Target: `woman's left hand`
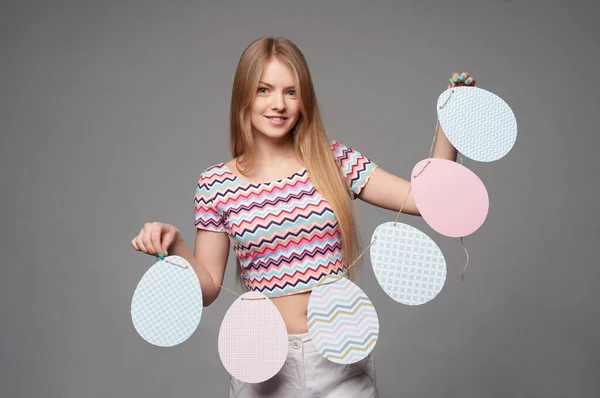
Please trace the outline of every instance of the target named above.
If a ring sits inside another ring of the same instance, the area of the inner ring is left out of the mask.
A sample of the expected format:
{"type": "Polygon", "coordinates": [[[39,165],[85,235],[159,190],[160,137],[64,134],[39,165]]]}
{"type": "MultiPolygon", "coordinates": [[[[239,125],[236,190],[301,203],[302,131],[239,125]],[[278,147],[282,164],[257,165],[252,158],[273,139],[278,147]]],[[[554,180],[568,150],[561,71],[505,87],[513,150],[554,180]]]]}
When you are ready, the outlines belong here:
{"type": "Polygon", "coordinates": [[[448,80],[448,84],[447,88],[449,89],[453,87],[466,86],[475,86],[476,80],[466,72],[459,73],[453,73],[451,77],[448,80]]]}

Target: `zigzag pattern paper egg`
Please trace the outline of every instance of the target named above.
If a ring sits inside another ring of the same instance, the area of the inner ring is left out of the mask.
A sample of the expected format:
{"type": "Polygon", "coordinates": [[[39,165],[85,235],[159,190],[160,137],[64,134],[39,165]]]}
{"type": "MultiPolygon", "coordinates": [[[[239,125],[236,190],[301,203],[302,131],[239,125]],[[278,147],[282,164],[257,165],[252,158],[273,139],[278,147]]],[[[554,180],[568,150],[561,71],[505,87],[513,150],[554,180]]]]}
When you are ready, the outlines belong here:
{"type": "Polygon", "coordinates": [[[443,92],[439,97],[437,103],[437,112],[439,121],[445,134],[456,149],[466,156],[476,161],[489,162],[497,160],[505,156],[513,148],[517,135],[517,125],[515,116],[508,104],[495,94],[477,87],[454,87],[443,92]]]}
{"type": "Polygon", "coordinates": [[[131,314],[133,325],[140,336],[153,345],[164,347],[175,346],[187,340],[196,329],[200,321],[203,307],[202,294],[200,283],[195,272],[187,261],[179,256],[168,256],[164,260],[158,261],[146,272],[137,285],[131,303],[131,314]]]}
{"type": "Polygon", "coordinates": [[[376,311],[372,303],[363,291],[355,284],[345,277],[340,279],[336,276],[328,276],[323,279],[323,284],[312,290],[308,305],[308,330],[316,348],[326,359],[339,364],[352,364],[365,358],[373,349],[377,341],[379,332],[379,323],[376,311]]]}
{"type": "Polygon", "coordinates": [[[416,164],[412,171],[411,178],[411,185],[414,199],[418,209],[424,219],[431,228],[443,235],[451,237],[465,237],[476,231],[483,223],[487,216],[489,208],[489,197],[485,186],[479,177],[470,170],[462,165],[446,159],[430,158],[423,160],[416,164]]]}
{"type": "Polygon", "coordinates": [[[284,364],[287,357],[288,347],[288,336],[285,324],[276,306],[261,293],[251,291],[244,294],[234,301],[228,310],[222,322],[218,338],[218,350],[223,365],[232,376],[241,381],[248,383],[259,383],[270,379],[280,371],[284,364]]]}

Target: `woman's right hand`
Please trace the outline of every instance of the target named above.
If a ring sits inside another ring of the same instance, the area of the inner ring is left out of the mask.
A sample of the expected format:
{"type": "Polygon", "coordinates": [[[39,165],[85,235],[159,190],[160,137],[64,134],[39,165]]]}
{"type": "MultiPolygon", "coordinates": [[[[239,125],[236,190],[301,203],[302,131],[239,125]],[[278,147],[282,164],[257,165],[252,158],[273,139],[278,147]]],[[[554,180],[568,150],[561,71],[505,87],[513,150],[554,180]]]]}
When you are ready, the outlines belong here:
{"type": "Polygon", "coordinates": [[[168,248],[174,243],[180,231],[175,227],[169,224],[158,222],[152,222],[150,223],[145,223],[138,235],[131,240],[131,245],[135,250],[152,255],[161,254],[166,257],[168,248]]]}

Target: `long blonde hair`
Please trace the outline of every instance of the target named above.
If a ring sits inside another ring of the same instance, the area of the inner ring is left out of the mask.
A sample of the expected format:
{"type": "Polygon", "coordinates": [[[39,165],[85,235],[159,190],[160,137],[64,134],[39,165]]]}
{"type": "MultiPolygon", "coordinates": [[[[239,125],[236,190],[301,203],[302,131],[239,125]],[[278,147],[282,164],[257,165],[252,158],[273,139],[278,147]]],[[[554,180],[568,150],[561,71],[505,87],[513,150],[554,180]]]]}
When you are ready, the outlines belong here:
{"type": "MultiPolygon", "coordinates": [[[[354,209],[348,184],[333,153],[323,125],[308,65],[302,52],[290,41],[284,38],[264,37],[251,43],[241,55],[234,78],[231,102],[230,119],[230,142],[232,156],[237,159],[238,170],[245,175],[254,168],[255,148],[250,121],[249,110],[255,97],[259,81],[264,68],[272,58],[276,58],[290,68],[295,75],[297,84],[296,91],[300,104],[300,116],[295,126],[290,132],[293,136],[296,154],[301,159],[317,191],[325,198],[335,214],[341,235],[343,260],[346,266],[354,261],[360,244],[354,209]]],[[[238,281],[243,284],[240,265],[238,259],[236,270],[238,281]]],[[[354,279],[356,263],[348,272],[350,279],[354,279]]]]}

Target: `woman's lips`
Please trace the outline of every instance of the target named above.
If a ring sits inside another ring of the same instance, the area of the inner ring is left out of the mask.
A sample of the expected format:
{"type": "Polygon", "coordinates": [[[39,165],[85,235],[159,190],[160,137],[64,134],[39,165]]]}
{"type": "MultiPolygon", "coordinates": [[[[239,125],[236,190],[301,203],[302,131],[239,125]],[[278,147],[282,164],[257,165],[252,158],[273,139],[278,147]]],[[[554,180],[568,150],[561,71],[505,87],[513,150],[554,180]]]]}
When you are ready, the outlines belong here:
{"type": "Polygon", "coordinates": [[[279,127],[284,125],[287,119],[287,117],[279,116],[265,116],[270,122],[273,125],[279,127]]]}

